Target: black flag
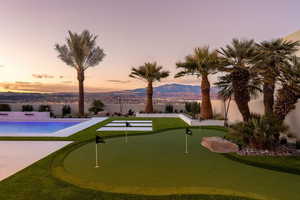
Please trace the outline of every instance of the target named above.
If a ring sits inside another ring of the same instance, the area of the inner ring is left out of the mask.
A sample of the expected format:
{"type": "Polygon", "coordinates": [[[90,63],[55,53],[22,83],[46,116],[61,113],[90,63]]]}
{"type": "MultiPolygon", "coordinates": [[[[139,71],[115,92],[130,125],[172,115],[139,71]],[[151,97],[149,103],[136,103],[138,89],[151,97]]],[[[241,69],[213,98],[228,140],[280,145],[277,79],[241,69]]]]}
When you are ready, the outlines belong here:
{"type": "Polygon", "coordinates": [[[130,123],[126,121],[126,127],[131,127],[130,123]]]}
{"type": "Polygon", "coordinates": [[[103,138],[103,137],[96,135],[96,141],[95,139],[96,143],[96,144],[101,143],[105,143],[104,139],[103,138]]]}
{"type": "Polygon", "coordinates": [[[192,131],[188,128],[186,128],[186,130],[185,134],[190,135],[192,135],[192,131]]]}

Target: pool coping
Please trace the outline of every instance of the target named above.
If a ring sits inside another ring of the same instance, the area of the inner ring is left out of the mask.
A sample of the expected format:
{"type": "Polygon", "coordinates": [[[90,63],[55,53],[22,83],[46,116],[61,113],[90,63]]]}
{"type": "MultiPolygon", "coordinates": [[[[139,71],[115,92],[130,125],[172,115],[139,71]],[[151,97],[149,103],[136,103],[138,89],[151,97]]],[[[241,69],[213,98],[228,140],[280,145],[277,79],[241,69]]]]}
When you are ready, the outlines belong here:
{"type": "MultiPolygon", "coordinates": [[[[107,117],[96,117],[88,119],[80,118],[75,119],[71,117],[69,121],[82,120],[82,122],[78,124],[59,130],[53,133],[0,133],[0,137],[67,137],[96,124],[105,120],[109,118],[107,117]]],[[[68,121],[67,117],[62,119],[56,119],[48,120],[52,122],[55,121],[68,121]]],[[[47,120],[34,120],[37,121],[49,121],[47,120]]]]}

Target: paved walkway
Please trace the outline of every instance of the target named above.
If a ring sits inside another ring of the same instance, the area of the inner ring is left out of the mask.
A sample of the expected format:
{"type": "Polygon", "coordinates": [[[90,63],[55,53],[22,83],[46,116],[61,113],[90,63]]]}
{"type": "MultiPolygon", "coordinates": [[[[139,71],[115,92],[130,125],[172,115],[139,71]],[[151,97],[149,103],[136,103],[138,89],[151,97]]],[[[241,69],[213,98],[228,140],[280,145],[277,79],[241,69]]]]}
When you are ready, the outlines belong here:
{"type": "Polygon", "coordinates": [[[45,157],[51,153],[56,151],[61,148],[71,143],[72,142],[66,141],[0,141],[0,181],[8,177],[25,168],[35,162],[45,157]]]}

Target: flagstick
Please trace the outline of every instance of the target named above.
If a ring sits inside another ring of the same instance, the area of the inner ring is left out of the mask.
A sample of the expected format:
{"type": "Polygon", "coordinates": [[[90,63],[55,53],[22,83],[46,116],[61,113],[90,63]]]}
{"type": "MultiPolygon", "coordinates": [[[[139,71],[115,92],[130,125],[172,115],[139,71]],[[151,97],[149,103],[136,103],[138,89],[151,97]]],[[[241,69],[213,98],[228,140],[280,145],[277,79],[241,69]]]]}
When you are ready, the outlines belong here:
{"type": "Polygon", "coordinates": [[[186,145],[185,154],[188,154],[188,148],[187,145],[188,147],[188,143],[187,139],[188,141],[187,134],[185,134],[186,138],[186,145]]]}
{"type": "Polygon", "coordinates": [[[128,141],[127,136],[127,121],[125,121],[125,143],[127,144],[128,141]]]}
{"type": "Polygon", "coordinates": [[[96,151],[95,150],[96,154],[96,163],[95,168],[98,168],[99,167],[98,162],[98,144],[96,142],[96,149],[95,147],[96,151]]]}

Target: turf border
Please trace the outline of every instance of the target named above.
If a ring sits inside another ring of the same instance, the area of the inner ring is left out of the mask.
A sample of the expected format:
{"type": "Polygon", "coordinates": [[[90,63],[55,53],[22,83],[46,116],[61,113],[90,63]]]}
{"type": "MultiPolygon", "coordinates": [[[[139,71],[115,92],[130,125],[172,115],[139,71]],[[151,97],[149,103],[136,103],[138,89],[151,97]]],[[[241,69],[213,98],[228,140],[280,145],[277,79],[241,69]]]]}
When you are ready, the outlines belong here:
{"type": "Polygon", "coordinates": [[[271,170],[279,172],[282,172],[296,175],[300,175],[300,169],[293,168],[285,166],[281,166],[265,163],[257,162],[245,159],[242,158],[234,154],[224,154],[224,158],[225,157],[233,161],[235,161],[243,164],[260,168],[271,170]]]}

